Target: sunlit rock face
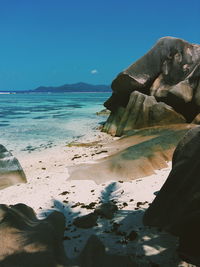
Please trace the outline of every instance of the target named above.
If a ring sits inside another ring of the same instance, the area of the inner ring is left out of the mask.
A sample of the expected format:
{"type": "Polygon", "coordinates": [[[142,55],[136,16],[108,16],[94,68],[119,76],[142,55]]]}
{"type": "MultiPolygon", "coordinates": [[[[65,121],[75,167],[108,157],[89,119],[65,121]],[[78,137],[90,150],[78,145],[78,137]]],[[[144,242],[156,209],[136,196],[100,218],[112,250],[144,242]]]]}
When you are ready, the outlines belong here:
{"type": "MultiPolygon", "coordinates": [[[[160,39],[150,51],[137,61],[130,66],[116,77],[112,83],[112,88],[113,92],[111,97],[104,103],[105,107],[112,111],[108,121],[109,125],[116,124],[119,126],[124,113],[127,113],[127,109],[132,105],[132,109],[135,109],[134,105],[138,108],[138,103],[132,100],[133,92],[137,91],[143,94],[154,97],[157,102],[163,102],[173,108],[175,117],[177,117],[177,113],[181,114],[187,122],[191,122],[200,111],[200,45],[192,44],[180,39],[171,37],[165,37],[160,39]]],[[[148,123],[145,121],[144,125],[137,125],[133,124],[133,128],[145,127],[148,123]]],[[[142,115],[145,108],[141,104],[140,114],[142,115]]],[[[106,123],[103,131],[109,132],[107,128],[108,128],[106,123]]],[[[130,115],[130,121],[133,114],[132,112],[130,115]]],[[[159,121],[154,123],[159,125],[159,121]]],[[[152,125],[152,121],[150,121],[150,125],[152,125]]],[[[172,122],[169,119],[169,124],[172,122]]],[[[162,120],[162,115],[160,120],[162,120]]]]}
{"type": "Polygon", "coordinates": [[[26,178],[25,174],[19,162],[12,154],[12,153],[7,150],[4,146],[0,144],[0,189],[2,189],[18,183],[24,183],[27,181],[26,178]]]}

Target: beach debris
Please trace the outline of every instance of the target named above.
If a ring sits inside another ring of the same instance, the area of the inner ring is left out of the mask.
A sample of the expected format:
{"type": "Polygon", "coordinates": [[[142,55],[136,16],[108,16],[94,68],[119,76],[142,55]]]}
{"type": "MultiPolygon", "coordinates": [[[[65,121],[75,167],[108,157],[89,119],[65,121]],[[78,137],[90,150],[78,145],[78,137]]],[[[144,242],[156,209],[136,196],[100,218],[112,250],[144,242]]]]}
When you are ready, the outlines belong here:
{"type": "Polygon", "coordinates": [[[70,192],[68,191],[64,191],[58,195],[63,195],[70,194],[70,192]]]}
{"type": "Polygon", "coordinates": [[[148,201],[144,201],[146,202],[137,202],[136,206],[138,207],[136,208],[140,208],[140,206],[147,204],[148,204],[148,201]]]}
{"type": "Polygon", "coordinates": [[[97,220],[98,216],[94,212],[80,217],[77,217],[73,222],[74,225],[79,228],[89,228],[93,227],[97,225],[97,220]]]}
{"type": "Polygon", "coordinates": [[[124,201],[122,205],[125,207],[129,205],[125,202],[124,201]]]}
{"type": "Polygon", "coordinates": [[[74,155],[74,157],[70,160],[74,160],[77,159],[82,157],[79,155],[74,155]]]}
{"type": "Polygon", "coordinates": [[[114,216],[114,214],[118,209],[117,205],[110,201],[110,202],[103,203],[98,207],[95,209],[95,213],[107,219],[112,219],[114,216]]]}
{"type": "Polygon", "coordinates": [[[109,151],[105,150],[101,150],[103,151],[98,151],[94,153],[96,154],[107,153],[109,151]]]}
{"type": "Polygon", "coordinates": [[[95,202],[91,202],[90,204],[86,205],[87,204],[83,204],[82,203],[81,208],[91,209],[94,209],[96,207],[94,206],[98,204],[95,202]]]}
{"type": "Polygon", "coordinates": [[[77,207],[81,205],[84,205],[84,203],[77,202],[76,204],[75,202],[75,204],[70,207],[73,208],[77,207]]]}
{"type": "Polygon", "coordinates": [[[91,147],[95,146],[99,144],[99,141],[93,141],[95,142],[83,143],[75,142],[71,142],[65,145],[68,147],[74,147],[72,146],[77,147],[91,147]]]}

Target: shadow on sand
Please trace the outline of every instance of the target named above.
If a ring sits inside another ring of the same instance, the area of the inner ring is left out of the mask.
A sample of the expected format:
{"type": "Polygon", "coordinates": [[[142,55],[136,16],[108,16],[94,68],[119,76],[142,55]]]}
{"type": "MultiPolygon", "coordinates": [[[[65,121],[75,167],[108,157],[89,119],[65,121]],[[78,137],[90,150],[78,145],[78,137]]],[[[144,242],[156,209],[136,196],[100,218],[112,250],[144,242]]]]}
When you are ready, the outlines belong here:
{"type": "MultiPolygon", "coordinates": [[[[119,209],[115,214],[113,218],[109,220],[101,217],[98,218],[98,225],[88,229],[84,229],[78,228],[73,225],[73,220],[80,215],[78,211],[74,213],[70,205],[62,203],[62,202],[54,199],[54,204],[56,208],[66,216],[66,224],[64,241],[65,251],[69,260],[68,262],[68,266],[95,267],[109,267],[113,266],[117,267],[152,266],[161,266],[165,267],[186,266],[181,264],[181,261],[176,251],[177,247],[177,239],[169,234],[158,229],[144,226],[142,220],[145,210],[145,208],[135,206],[135,209],[131,210],[127,210],[119,209]]],[[[100,197],[100,203],[114,202],[118,205],[116,196],[113,198],[113,194],[118,188],[117,183],[113,182],[104,189],[100,197]]]]}

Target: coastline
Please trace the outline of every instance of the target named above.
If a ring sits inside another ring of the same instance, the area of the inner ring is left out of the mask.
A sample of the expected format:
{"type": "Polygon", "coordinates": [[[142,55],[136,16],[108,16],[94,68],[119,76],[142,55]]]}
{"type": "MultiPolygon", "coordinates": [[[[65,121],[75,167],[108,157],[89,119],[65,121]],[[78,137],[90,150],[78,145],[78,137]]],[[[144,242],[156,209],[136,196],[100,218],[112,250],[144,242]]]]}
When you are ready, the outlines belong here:
{"type": "Polygon", "coordinates": [[[69,259],[73,260],[78,257],[85,245],[89,237],[93,234],[97,235],[106,247],[107,252],[116,255],[129,255],[144,266],[150,266],[148,262],[152,262],[166,266],[174,266],[170,264],[176,262],[176,266],[183,266],[178,264],[180,261],[176,253],[177,239],[169,234],[143,226],[142,221],[142,215],[164,183],[170,171],[170,162],[168,162],[168,167],[157,171],[152,175],[134,180],[125,182],[121,181],[108,181],[104,183],[98,184],[91,180],[69,180],[69,175],[68,168],[83,163],[91,163],[98,159],[105,157],[107,153],[103,150],[104,146],[118,139],[99,131],[94,132],[75,140],[70,145],[48,148],[42,151],[34,151],[25,155],[22,153],[17,156],[26,174],[28,182],[25,184],[18,184],[1,190],[1,203],[8,204],[24,203],[32,207],[39,218],[43,218],[54,210],[59,210],[65,214],[66,222],[66,230],[64,240],[65,251],[69,259]],[[95,207],[108,200],[116,203],[118,210],[112,220],[98,218],[97,226],[87,229],[76,228],[73,224],[74,218],[91,213],[94,210],[81,207],[82,204],[87,205],[91,203],[95,203],[95,207]],[[136,240],[128,240],[124,233],[130,233],[135,232],[138,234],[136,240]],[[119,224],[120,231],[117,233],[112,231],[114,224],[119,224]]]}

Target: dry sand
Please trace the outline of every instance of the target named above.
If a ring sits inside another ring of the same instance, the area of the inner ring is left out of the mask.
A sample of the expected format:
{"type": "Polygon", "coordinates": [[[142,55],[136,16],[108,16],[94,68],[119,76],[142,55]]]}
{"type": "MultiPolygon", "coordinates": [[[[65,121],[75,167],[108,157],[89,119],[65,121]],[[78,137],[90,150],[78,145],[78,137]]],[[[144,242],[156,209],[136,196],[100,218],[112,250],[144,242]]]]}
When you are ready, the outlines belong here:
{"type": "Polygon", "coordinates": [[[122,255],[129,255],[133,258],[138,260],[140,266],[152,266],[153,262],[161,266],[186,266],[178,257],[176,252],[177,244],[177,239],[167,233],[143,226],[142,221],[142,217],[145,210],[153,200],[168,176],[171,167],[169,162],[167,168],[158,171],[153,175],[128,182],[116,181],[108,181],[102,184],[97,184],[91,180],[68,180],[69,176],[68,170],[69,166],[91,162],[106,155],[102,146],[116,139],[106,134],[97,132],[91,136],[87,136],[78,142],[92,143],[91,146],[64,146],[49,148],[40,152],[34,151],[30,153],[24,153],[17,156],[26,174],[28,183],[15,185],[0,191],[0,202],[6,204],[24,203],[32,207],[36,212],[38,217],[42,218],[54,209],[59,210],[65,214],[66,218],[66,227],[64,244],[67,256],[71,259],[78,257],[86,242],[91,234],[96,234],[106,247],[107,253],[122,255]],[[72,223],[75,217],[90,213],[92,210],[81,207],[80,203],[89,204],[94,201],[97,207],[100,202],[105,202],[110,200],[115,200],[119,209],[112,220],[99,218],[95,227],[88,229],[82,229],[74,227],[72,223]],[[127,236],[134,231],[138,234],[134,240],[130,240],[127,236]],[[115,223],[118,224],[118,232],[112,230],[115,223]]]}

